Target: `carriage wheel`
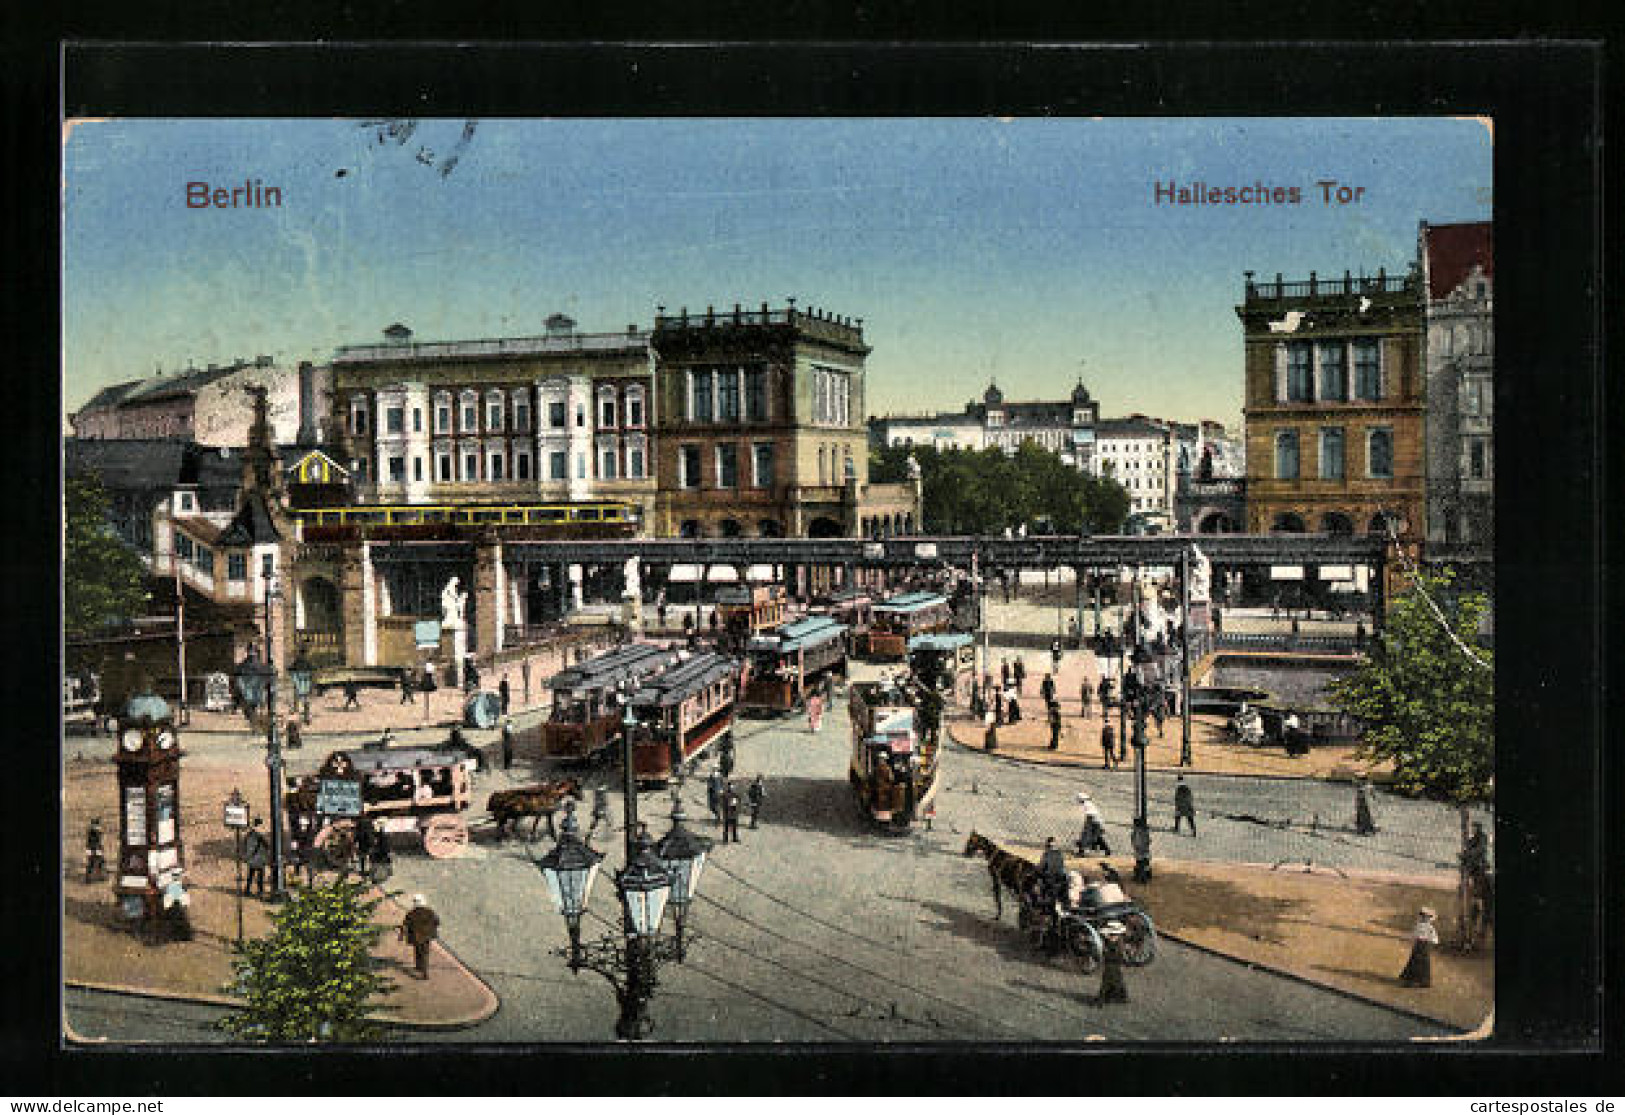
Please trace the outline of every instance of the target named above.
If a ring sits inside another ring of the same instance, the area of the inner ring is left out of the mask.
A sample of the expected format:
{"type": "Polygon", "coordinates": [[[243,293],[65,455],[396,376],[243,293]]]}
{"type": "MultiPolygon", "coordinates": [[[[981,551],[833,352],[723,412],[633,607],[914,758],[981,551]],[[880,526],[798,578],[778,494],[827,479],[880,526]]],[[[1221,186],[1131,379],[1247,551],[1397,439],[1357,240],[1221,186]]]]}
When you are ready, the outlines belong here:
{"type": "Polygon", "coordinates": [[[315,837],[315,866],[319,872],[334,872],[341,878],[348,874],[355,857],[356,846],[354,821],[342,820],[326,824],[315,837]]]}
{"type": "Polygon", "coordinates": [[[1081,974],[1088,975],[1099,969],[1103,961],[1104,945],[1097,931],[1087,921],[1067,919],[1062,928],[1063,940],[1069,956],[1081,974]]]}
{"type": "Polygon", "coordinates": [[[1126,931],[1120,941],[1124,963],[1137,967],[1149,964],[1156,955],[1157,936],[1150,916],[1142,912],[1133,912],[1118,918],[1126,931]]]}
{"type": "Polygon", "coordinates": [[[428,855],[437,860],[458,857],[468,844],[469,836],[467,828],[461,818],[449,813],[434,816],[423,829],[423,846],[428,855]]]}

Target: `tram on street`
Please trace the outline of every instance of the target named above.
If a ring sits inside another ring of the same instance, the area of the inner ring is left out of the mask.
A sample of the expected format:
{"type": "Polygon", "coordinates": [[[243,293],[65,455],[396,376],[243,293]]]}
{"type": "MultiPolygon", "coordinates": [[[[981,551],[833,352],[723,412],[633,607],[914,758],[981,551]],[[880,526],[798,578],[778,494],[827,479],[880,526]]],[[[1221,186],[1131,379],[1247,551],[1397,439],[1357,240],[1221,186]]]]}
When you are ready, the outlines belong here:
{"type": "Polygon", "coordinates": [[[934,801],[939,783],[940,739],[922,714],[920,691],[909,681],[893,680],[878,682],[856,682],[850,687],[851,745],[849,780],[858,809],[873,821],[894,831],[906,831],[916,820],[931,820],[935,813],[934,801]]]}
{"type": "Polygon", "coordinates": [[[923,592],[910,592],[886,600],[874,606],[872,623],[860,644],[860,656],[872,659],[899,661],[905,658],[909,638],[917,635],[949,631],[952,626],[952,612],[947,597],[937,593],[923,592]]]}
{"type": "Polygon", "coordinates": [[[848,654],[852,654],[869,629],[874,601],[869,593],[858,589],[844,588],[815,597],[810,610],[812,614],[827,616],[846,627],[845,638],[848,654]]]}
{"type": "Polygon", "coordinates": [[[679,652],[651,644],[631,643],[612,649],[554,675],[549,684],[552,694],[552,711],[541,729],[543,754],[576,761],[610,759],[621,738],[626,694],[641,685],[646,679],[677,664],[679,652]]]}
{"type": "Polygon", "coordinates": [[[738,696],[740,669],[737,660],[711,651],[687,656],[675,666],[648,678],[629,695],[626,728],[633,741],[634,777],[639,785],[663,785],[681,774],[706,748],[731,735],[738,696]]]}
{"type": "Polygon", "coordinates": [[[929,687],[941,693],[957,696],[963,691],[968,700],[969,683],[973,680],[975,651],[973,636],[957,632],[941,632],[912,636],[907,647],[910,671],[918,684],[929,687]]]}
{"type": "Polygon", "coordinates": [[[720,585],[716,591],[715,608],[722,648],[734,652],[742,651],[750,638],[763,631],[783,624],[788,616],[788,597],[784,586],[777,584],[751,585],[741,584],[720,585]]]}
{"type": "Polygon", "coordinates": [[[821,687],[830,676],[845,676],[847,666],[846,627],[828,616],[807,616],[754,636],[747,643],[747,670],[739,705],[741,713],[779,714],[803,707],[809,693],[821,687]]]}

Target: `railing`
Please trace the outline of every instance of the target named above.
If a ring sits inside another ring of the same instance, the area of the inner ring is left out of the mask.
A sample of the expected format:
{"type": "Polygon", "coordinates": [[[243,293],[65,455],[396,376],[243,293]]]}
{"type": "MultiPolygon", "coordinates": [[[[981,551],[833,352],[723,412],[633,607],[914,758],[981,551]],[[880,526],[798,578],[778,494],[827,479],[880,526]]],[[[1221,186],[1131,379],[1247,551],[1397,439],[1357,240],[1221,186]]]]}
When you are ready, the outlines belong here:
{"type": "Polygon", "coordinates": [[[1369,636],[1349,635],[1310,635],[1286,633],[1238,633],[1225,631],[1215,637],[1215,648],[1222,650],[1262,650],[1300,652],[1351,653],[1364,650],[1370,641],[1369,636]]]}
{"type": "Polygon", "coordinates": [[[1385,270],[1380,270],[1376,276],[1353,275],[1346,271],[1341,278],[1321,279],[1312,271],[1309,280],[1285,281],[1279,273],[1273,282],[1255,282],[1250,271],[1246,272],[1245,293],[1248,301],[1261,301],[1341,296],[1415,293],[1420,290],[1420,278],[1415,272],[1401,276],[1388,276],[1385,270]]]}
{"type": "Polygon", "coordinates": [[[757,310],[745,309],[737,302],[731,311],[726,309],[720,312],[710,305],[704,313],[690,314],[686,306],[676,315],[665,314],[663,306],[655,319],[655,331],[723,326],[756,326],[787,325],[797,327],[811,334],[838,340],[861,342],[863,319],[832,314],[815,308],[798,309],[792,305],[782,309],[773,309],[764,301],[757,310]]]}
{"type": "Polygon", "coordinates": [[[641,330],[623,333],[582,334],[577,333],[510,338],[482,339],[458,341],[341,346],[336,353],[333,363],[342,363],[478,356],[523,355],[553,352],[610,351],[621,349],[644,349],[649,335],[641,330]]]}

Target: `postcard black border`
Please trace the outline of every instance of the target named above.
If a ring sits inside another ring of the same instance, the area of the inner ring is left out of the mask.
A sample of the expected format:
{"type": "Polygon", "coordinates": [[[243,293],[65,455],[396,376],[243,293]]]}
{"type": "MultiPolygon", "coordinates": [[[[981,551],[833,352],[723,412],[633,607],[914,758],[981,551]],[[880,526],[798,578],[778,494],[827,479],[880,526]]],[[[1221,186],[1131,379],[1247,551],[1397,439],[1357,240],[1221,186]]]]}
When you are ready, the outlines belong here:
{"type": "MultiPolygon", "coordinates": [[[[1496,126],[1498,631],[1499,845],[1504,894],[1529,894],[1531,902],[1501,910],[1498,1037],[1490,1047],[1003,1047],[890,1049],[717,1047],[631,1051],[598,1047],[423,1048],[317,1055],[56,1050],[56,951],[54,801],[20,813],[23,838],[5,841],[7,892],[38,895],[38,911],[3,953],[7,1061],[31,1050],[43,1091],[80,1095],[150,1087],[171,1093],[396,1092],[558,1092],[561,1061],[575,1074],[568,1091],[709,1093],[856,1092],[886,1093],[1181,1092],[1474,1093],[1547,1081],[1571,1094],[1595,1068],[1600,1031],[1602,836],[1601,426],[1607,414],[1597,362],[1601,341],[1600,140],[1601,50],[1594,44],[1170,44],[1095,49],[951,44],[903,48],[848,43],[667,49],[629,46],[449,47],[379,44],[198,50],[176,45],[74,44],[63,103],[68,115],[1267,115],[1492,115],[1496,126]]],[[[41,314],[11,323],[27,345],[26,425],[7,444],[39,505],[42,536],[54,540],[60,510],[40,462],[57,460],[56,333],[39,325],[55,318],[57,158],[54,89],[20,78],[52,69],[32,58],[6,82],[53,122],[24,170],[32,233],[41,314]]],[[[6,579],[11,614],[46,633],[58,626],[54,605],[37,587],[56,560],[51,547],[6,579]]],[[[56,722],[54,664],[42,657],[22,665],[45,725],[56,722]]],[[[56,786],[56,755],[42,747],[21,754],[15,778],[56,786]]]]}

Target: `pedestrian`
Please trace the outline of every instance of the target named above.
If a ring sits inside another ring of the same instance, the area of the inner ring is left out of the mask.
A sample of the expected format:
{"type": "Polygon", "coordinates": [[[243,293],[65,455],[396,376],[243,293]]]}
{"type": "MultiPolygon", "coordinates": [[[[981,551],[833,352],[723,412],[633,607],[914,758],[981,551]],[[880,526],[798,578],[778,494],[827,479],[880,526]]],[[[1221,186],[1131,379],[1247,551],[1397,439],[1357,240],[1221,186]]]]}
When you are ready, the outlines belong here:
{"type": "Polygon", "coordinates": [[[1098,684],[1097,689],[1103,717],[1107,714],[1112,693],[1112,682],[1110,678],[1102,677],[1098,684]]]}
{"type": "MultiPolygon", "coordinates": [[[[505,770],[511,769],[513,760],[515,742],[513,725],[510,718],[504,716],[501,731],[501,745],[503,768],[505,770]]],[[[506,686],[506,677],[502,682],[506,686]]]]}
{"type": "Polygon", "coordinates": [[[1109,769],[1114,765],[1115,733],[1109,717],[1104,717],[1100,741],[1103,754],[1103,769],[1109,769]]]}
{"type": "Polygon", "coordinates": [[[263,831],[264,818],[254,817],[244,842],[244,859],[248,869],[243,894],[248,895],[252,893],[263,899],[265,893],[266,870],[271,861],[271,846],[268,838],[263,831]]]}
{"type": "Polygon", "coordinates": [[[723,737],[719,749],[719,772],[722,779],[725,783],[730,779],[735,766],[736,752],[731,734],[723,737]]]}
{"type": "Polygon", "coordinates": [[[362,816],[356,824],[354,844],[359,873],[364,877],[368,875],[375,860],[376,851],[381,839],[374,822],[370,817],[362,816]]]}
{"type": "MultiPolygon", "coordinates": [[[[1127,761],[1127,746],[1129,741],[1130,733],[1125,730],[1118,737],[1116,741],[1117,745],[1117,752],[1116,761],[1118,766],[1127,761]]],[[[1130,711],[1132,715],[1133,710],[1131,706],[1130,711]]]]}
{"type": "Polygon", "coordinates": [[[297,717],[291,717],[286,723],[285,730],[286,748],[291,749],[302,749],[302,731],[300,723],[297,717]]]}
{"type": "Polygon", "coordinates": [[[1091,713],[1092,687],[1086,678],[1080,686],[1080,717],[1087,718],[1091,713]]]}
{"type": "Polygon", "coordinates": [[[473,655],[469,655],[465,661],[463,669],[463,680],[465,692],[477,692],[480,686],[480,675],[473,655]]]}
{"type": "Polygon", "coordinates": [[[1013,661],[1012,672],[1016,690],[1018,694],[1024,692],[1024,684],[1026,676],[1026,670],[1023,659],[1019,656],[1013,661]]]}
{"type": "Polygon", "coordinates": [[[431,660],[425,663],[423,671],[423,682],[422,689],[427,694],[437,690],[437,667],[435,662],[431,660]]]}
{"type": "Polygon", "coordinates": [[[1041,682],[1040,689],[1041,695],[1046,705],[1055,704],[1056,690],[1055,678],[1053,673],[1046,673],[1041,682]]]}
{"type": "Polygon", "coordinates": [[[1412,931],[1412,949],[1407,963],[1399,976],[1401,984],[1408,987],[1431,988],[1431,954],[1433,947],[1439,944],[1434,911],[1428,907],[1422,907],[1412,931]]]}
{"type": "Polygon", "coordinates": [[[415,704],[415,685],[410,671],[404,671],[400,678],[401,704],[415,704]]]}
{"type": "Polygon", "coordinates": [[[722,804],[723,818],[723,842],[739,842],[738,823],[741,804],[739,796],[730,781],[724,787],[722,804]]]}
{"type": "Polygon", "coordinates": [[[591,819],[588,831],[589,838],[596,832],[601,823],[607,829],[611,827],[609,811],[609,792],[607,786],[600,784],[593,787],[593,801],[591,819]]]}
{"type": "Polygon", "coordinates": [[[708,617],[708,624],[712,639],[717,636],[719,628],[719,619],[714,606],[708,617]]]}
{"type": "Polygon", "coordinates": [[[1017,695],[1018,690],[1013,687],[1005,691],[1006,705],[1006,722],[1012,725],[1020,722],[1022,715],[1017,695]]]}
{"type": "Polygon", "coordinates": [[[758,772],[752,781],[747,791],[747,798],[750,814],[750,827],[754,829],[758,828],[759,818],[765,795],[765,789],[763,775],[758,772]]]}
{"type": "Polygon", "coordinates": [[[1012,678],[1011,664],[1009,658],[1002,658],[1000,672],[1001,689],[1008,689],[1011,684],[1012,678]]]}
{"type": "Polygon", "coordinates": [[[810,731],[815,734],[819,731],[824,705],[822,695],[814,693],[807,698],[806,703],[810,731]]]}
{"type": "Polygon", "coordinates": [[[1052,672],[1059,674],[1062,658],[1062,648],[1060,639],[1052,640],[1050,651],[1052,666],[1052,672]]]}
{"type": "Polygon", "coordinates": [[[1371,788],[1368,780],[1360,779],[1355,786],[1355,832],[1362,837],[1376,834],[1377,828],[1374,822],[1370,796],[1371,788]]]}
{"type": "Polygon", "coordinates": [[[505,716],[509,713],[510,706],[511,690],[508,675],[504,673],[499,682],[498,690],[501,714],[505,716]]]}
{"type": "MultiPolygon", "coordinates": [[[[984,750],[991,752],[997,750],[998,745],[997,734],[998,720],[993,709],[988,709],[984,714],[984,750]]],[[[995,704],[998,704],[997,695],[995,695],[995,704]]]]}
{"type": "Polygon", "coordinates": [[[92,819],[87,828],[85,838],[85,854],[84,881],[88,883],[99,880],[105,876],[104,838],[101,818],[97,817],[92,819]]]}
{"type": "Polygon", "coordinates": [[[1083,821],[1077,848],[1080,855],[1087,855],[1096,849],[1109,856],[1111,852],[1105,835],[1102,814],[1090,795],[1086,792],[1078,792],[1077,799],[1083,810],[1083,821]]]}
{"type": "Polygon", "coordinates": [[[1153,692],[1151,702],[1151,713],[1157,727],[1159,738],[1165,738],[1165,709],[1160,689],[1153,692]]]}
{"type": "Polygon", "coordinates": [[[412,896],[412,907],[403,920],[398,932],[398,939],[407,941],[413,948],[416,979],[428,980],[428,961],[431,945],[437,937],[440,919],[428,905],[425,897],[419,893],[412,896]]]}
{"type": "Polygon", "coordinates": [[[724,788],[724,780],[719,769],[714,766],[707,780],[707,803],[714,820],[720,822],[722,814],[722,804],[724,788]]]}
{"type": "Polygon", "coordinates": [[[343,683],[344,703],[341,710],[348,710],[352,708],[359,709],[359,696],[357,683],[353,680],[347,680],[343,683]]]}
{"type": "Polygon", "coordinates": [[[1062,730],[1062,719],[1059,704],[1051,703],[1048,709],[1048,719],[1050,736],[1049,749],[1057,751],[1062,730]]]}
{"type": "Polygon", "coordinates": [[[1192,837],[1196,836],[1196,823],[1193,791],[1186,782],[1184,776],[1180,775],[1177,779],[1174,795],[1175,817],[1173,830],[1176,834],[1180,831],[1181,821],[1188,821],[1192,837]]]}
{"type": "Polygon", "coordinates": [[[1097,998],[1097,1004],[1128,1002],[1128,995],[1123,970],[1121,943],[1126,931],[1120,922],[1114,920],[1107,923],[1100,932],[1103,948],[1102,980],[1097,998]]]}

